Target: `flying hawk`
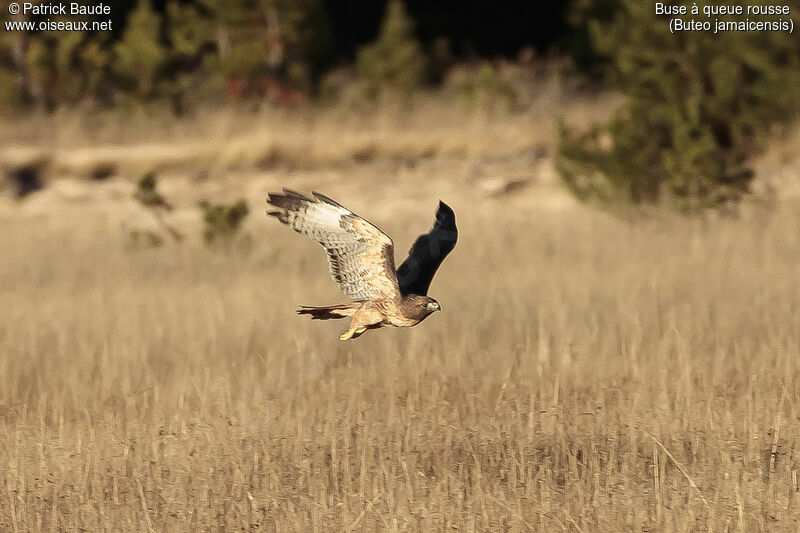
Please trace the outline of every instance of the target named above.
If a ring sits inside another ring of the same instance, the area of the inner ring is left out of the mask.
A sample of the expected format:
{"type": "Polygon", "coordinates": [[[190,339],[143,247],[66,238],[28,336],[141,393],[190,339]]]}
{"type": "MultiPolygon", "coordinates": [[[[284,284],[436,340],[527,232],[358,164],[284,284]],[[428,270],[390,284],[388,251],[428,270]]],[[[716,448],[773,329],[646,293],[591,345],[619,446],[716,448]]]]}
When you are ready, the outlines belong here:
{"type": "Polygon", "coordinates": [[[278,209],[267,212],[295,231],[308,237],[322,245],[327,254],[330,275],[344,293],[354,301],[346,304],[313,307],[301,306],[297,312],[322,320],[352,317],[349,329],[340,336],[341,341],[357,338],[368,329],[375,329],[383,326],[412,327],[442,308],[436,300],[427,296],[428,288],[439,265],[456,244],[457,232],[454,210],[440,201],[434,226],[429,233],[419,236],[413,245],[406,260],[395,270],[393,240],[376,226],[324,195],[314,192],[312,198],[285,188],[283,194],[273,193],[268,194],[267,204],[278,209]]]}

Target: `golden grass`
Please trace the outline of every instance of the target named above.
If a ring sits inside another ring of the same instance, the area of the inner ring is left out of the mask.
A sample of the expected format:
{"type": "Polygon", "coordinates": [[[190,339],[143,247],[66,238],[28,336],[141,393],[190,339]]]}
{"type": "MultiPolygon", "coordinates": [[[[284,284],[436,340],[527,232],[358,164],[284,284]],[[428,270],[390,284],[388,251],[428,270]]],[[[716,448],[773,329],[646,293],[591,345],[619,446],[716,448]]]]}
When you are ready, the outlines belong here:
{"type": "MultiPolygon", "coordinates": [[[[372,331],[353,343],[336,340],[345,322],[311,322],[293,314],[294,304],[325,304],[343,300],[326,275],[322,251],[254,210],[255,248],[247,258],[210,253],[193,242],[135,253],[124,252],[120,236],[89,220],[79,232],[57,221],[6,221],[0,236],[0,383],[0,531],[92,531],[300,531],[733,531],[794,530],[798,521],[800,323],[799,216],[786,211],[758,221],[719,220],[702,224],[683,220],[623,222],[577,208],[556,216],[514,200],[485,202],[463,197],[453,200],[463,237],[432,286],[444,309],[414,329],[372,331]]],[[[395,216],[356,196],[348,204],[394,235],[399,254],[430,221],[433,207],[424,201],[395,216]]]]}
{"type": "MultiPolygon", "coordinates": [[[[45,181],[66,177],[87,179],[101,172],[141,174],[146,171],[205,170],[217,176],[225,171],[252,168],[268,169],[283,166],[302,169],[340,167],[356,161],[361,163],[378,160],[414,161],[440,156],[455,156],[463,158],[496,157],[552,145],[556,130],[555,118],[582,125],[609,115],[618,106],[618,99],[611,95],[539,96],[535,104],[511,113],[478,108],[470,109],[458,104],[458,95],[431,93],[418,96],[410,101],[390,101],[378,106],[365,105],[361,108],[310,106],[291,111],[266,108],[257,112],[234,108],[203,110],[179,119],[159,109],[134,110],[130,112],[82,113],[75,110],[64,110],[54,114],[25,116],[0,128],[0,186],[3,179],[3,170],[34,164],[45,168],[45,181]]],[[[560,85],[556,76],[542,86],[560,85]]]]}

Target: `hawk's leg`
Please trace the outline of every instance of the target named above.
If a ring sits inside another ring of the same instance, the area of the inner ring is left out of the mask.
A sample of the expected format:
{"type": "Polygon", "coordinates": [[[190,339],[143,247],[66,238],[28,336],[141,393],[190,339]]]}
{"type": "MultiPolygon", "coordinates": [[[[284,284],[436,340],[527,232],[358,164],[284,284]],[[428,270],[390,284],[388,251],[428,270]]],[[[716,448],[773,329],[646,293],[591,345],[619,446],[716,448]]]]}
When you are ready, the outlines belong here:
{"type": "Polygon", "coordinates": [[[358,328],[351,328],[347,330],[347,331],[340,335],[340,340],[344,341],[352,339],[357,338],[364,333],[368,329],[365,327],[358,328]]]}

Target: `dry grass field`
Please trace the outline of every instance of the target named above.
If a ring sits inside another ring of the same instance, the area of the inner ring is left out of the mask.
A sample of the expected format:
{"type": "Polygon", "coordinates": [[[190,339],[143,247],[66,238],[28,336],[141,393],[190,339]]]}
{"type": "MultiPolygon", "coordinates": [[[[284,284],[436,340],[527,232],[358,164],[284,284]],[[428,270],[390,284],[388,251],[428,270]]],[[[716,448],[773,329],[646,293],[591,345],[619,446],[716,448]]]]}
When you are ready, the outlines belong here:
{"type": "Polygon", "coordinates": [[[365,162],[321,163],[310,169],[280,166],[258,171],[223,171],[196,186],[174,169],[162,187],[178,201],[174,222],[195,236],[182,243],[136,252],[126,251],[120,221],[131,211],[130,180],[113,178],[108,183],[53,185],[55,191],[79,191],[65,199],[47,190],[2,210],[0,277],[0,531],[795,531],[800,523],[800,388],[800,211],[788,204],[741,219],[687,220],[665,216],[624,220],[561,201],[541,199],[545,183],[500,196],[486,196],[471,177],[534,172],[525,150],[533,142],[510,146],[506,155],[482,151],[432,152],[411,163],[375,155],[365,162]],[[323,251],[263,215],[263,194],[282,185],[323,191],[376,223],[394,237],[399,257],[430,224],[438,197],[448,201],[457,213],[461,241],[435,277],[431,292],[444,309],[414,329],[371,331],[355,342],[338,341],[344,322],[313,322],[294,314],[295,304],[333,304],[344,299],[327,277],[323,251]],[[194,202],[200,193],[229,199],[245,194],[252,210],[246,227],[255,242],[250,254],[216,253],[202,247],[194,202]]]}

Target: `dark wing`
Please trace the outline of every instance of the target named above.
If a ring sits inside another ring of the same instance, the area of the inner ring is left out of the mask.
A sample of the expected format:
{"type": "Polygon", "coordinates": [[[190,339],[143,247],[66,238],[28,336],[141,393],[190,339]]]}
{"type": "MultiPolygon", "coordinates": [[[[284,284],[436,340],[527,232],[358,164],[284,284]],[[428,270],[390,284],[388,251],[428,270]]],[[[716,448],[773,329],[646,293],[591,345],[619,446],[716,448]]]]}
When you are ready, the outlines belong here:
{"type": "Polygon", "coordinates": [[[394,264],[393,241],[377,227],[324,195],[314,192],[312,198],[284,188],[282,194],[269,193],[267,203],[279,209],[267,212],[297,232],[307,236],[324,247],[328,258],[330,276],[347,296],[357,301],[393,298],[400,295],[394,264]]]}
{"type": "Polygon", "coordinates": [[[409,294],[426,295],[433,277],[438,268],[444,259],[456,245],[458,234],[453,210],[446,204],[440,201],[436,216],[436,221],[431,231],[418,237],[411,249],[408,257],[401,265],[397,271],[401,294],[409,294]]]}

